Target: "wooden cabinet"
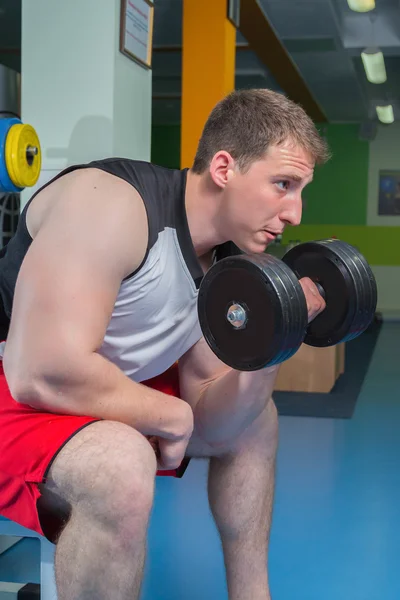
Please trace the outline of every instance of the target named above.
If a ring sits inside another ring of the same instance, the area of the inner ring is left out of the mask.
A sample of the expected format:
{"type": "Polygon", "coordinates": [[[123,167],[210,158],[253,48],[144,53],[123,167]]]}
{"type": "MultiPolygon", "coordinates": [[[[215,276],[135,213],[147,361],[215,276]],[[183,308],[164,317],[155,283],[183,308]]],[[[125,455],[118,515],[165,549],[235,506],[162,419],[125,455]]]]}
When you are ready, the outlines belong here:
{"type": "Polygon", "coordinates": [[[344,372],[345,366],[345,344],[341,344],[326,348],[316,348],[303,344],[295,355],[280,366],[275,389],[281,391],[291,391],[312,392],[329,393],[332,389],[338,377],[344,372]]]}

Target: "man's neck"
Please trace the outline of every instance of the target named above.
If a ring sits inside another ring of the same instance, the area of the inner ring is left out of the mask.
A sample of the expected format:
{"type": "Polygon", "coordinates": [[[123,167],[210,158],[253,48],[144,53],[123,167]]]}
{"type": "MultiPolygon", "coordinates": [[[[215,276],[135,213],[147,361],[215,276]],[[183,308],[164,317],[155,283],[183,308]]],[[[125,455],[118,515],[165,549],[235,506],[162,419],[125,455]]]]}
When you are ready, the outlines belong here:
{"type": "Polygon", "coordinates": [[[186,211],[189,229],[194,247],[196,251],[197,256],[201,257],[209,253],[218,245],[226,241],[222,239],[220,234],[217,229],[219,204],[218,191],[207,180],[206,176],[198,175],[189,170],[187,174],[187,178],[185,200],[186,211]]]}

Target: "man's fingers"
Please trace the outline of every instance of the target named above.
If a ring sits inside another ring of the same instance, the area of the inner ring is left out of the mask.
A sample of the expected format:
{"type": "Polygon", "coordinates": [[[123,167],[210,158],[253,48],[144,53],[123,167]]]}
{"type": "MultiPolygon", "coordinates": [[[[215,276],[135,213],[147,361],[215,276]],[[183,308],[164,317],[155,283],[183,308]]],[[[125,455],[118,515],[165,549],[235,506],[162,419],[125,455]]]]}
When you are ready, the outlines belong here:
{"type": "Polygon", "coordinates": [[[164,470],[175,469],[179,467],[182,461],[185,456],[186,449],[188,444],[188,440],[182,440],[177,442],[159,438],[158,441],[158,445],[160,454],[159,461],[159,469],[164,470]]]}
{"type": "Polygon", "coordinates": [[[316,285],[311,279],[306,277],[300,280],[300,285],[302,286],[305,296],[307,304],[309,322],[311,321],[319,314],[325,309],[326,305],[324,298],[320,294],[316,285]]]}

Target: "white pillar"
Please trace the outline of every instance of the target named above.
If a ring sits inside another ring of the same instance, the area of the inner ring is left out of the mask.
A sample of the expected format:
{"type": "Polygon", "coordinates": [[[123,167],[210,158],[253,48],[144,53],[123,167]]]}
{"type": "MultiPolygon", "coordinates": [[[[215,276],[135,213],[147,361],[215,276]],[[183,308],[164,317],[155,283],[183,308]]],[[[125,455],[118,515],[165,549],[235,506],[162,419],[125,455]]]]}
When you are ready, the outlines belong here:
{"type": "Polygon", "coordinates": [[[150,160],[151,127],[151,72],[119,52],[121,0],[22,0],[22,63],[21,76],[22,84],[21,103],[22,121],[34,126],[39,136],[42,149],[42,170],[38,185],[22,192],[22,206],[38,187],[69,165],[115,156],[144,160],[150,160]]]}

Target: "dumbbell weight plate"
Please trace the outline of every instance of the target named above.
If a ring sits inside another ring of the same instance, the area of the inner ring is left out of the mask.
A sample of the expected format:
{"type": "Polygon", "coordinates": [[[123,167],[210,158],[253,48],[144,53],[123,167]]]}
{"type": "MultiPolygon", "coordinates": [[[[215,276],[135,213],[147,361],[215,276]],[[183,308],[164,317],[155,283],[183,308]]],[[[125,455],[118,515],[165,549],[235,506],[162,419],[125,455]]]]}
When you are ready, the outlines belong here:
{"type": "Polygon", "coordinates": [[[352,263],[354,267],[354,272],[358,271],[359,275],[358,282],[358,289],[359,293],[357,305],[357,313],[352,325],[352,329],[348,334],[346,341],[356,338],[367,329],[373,320],[377,305],[377,286],[375,278],[369,265],[363,256],[352,246],[344,244],[341,249],[344,260],[349,260],[348,264],[352,263]]]}
{"type": "Polygon", "coordinates": [[[199,321],[206,341],[220,360],[235,369],[246,371],[256,370],[285,361],[297,351],[303,340],[308,321],[306,303],[302,289],[296,277],[281,261],[270,255],[263,254],[228,257],[217,262],[206,274],[199,289],[198,306],[199,321]],[[236,314],[237,320],[230,323],[228,315],[236,314]],[[236,307],[237,313],[231,313],[236,307]]]}
{"type": "Polygon", "coordinates": [[[290,267],[298,278],[308,277],[321,285],[325,293],[326,309],[309,324],[304,342],[309,345],[319,347],[326,347],[353,339],[365,331],[372,321],[375,313],[377,301],[377,289],[374,276],[367,262],[357,249],[347,243],[333,239],[306,243],[296,246],[283,257],[283,261],[290,267]]]}

